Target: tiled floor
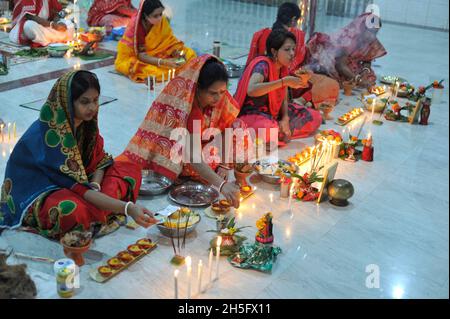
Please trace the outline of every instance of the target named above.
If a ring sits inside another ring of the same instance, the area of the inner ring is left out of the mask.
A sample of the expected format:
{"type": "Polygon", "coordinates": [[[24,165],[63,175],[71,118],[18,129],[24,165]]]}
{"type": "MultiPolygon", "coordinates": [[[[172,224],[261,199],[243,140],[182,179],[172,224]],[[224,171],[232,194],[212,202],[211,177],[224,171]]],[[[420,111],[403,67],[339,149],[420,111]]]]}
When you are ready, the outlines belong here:
{"type": "MultiPolygon", "coordinates": [[[[356,192],[348,208],[336,208],[327,203],[318,206],[306,203],[294,203],[292,215],[287,210],[287,202],[276,198],[275,204],[267,203],[267,193],[277,190],[258,182],[259,192],[245,202],[238,215],[239,224],[254,226],[243,231],[250,239],[254,236],[256,219],[268,210],[273,210],[275,218],[275,244],[283,249],[271,275],[234,268],[223,259],[220,265],[220,280],[200,297],[213,298],[448,298],[449,269],[449,183],[448,143],[449,124],[448,89],[445,89],[443,103],[432,106],[430,126],[422,126],[385,122],[381,127],[372,127],[375,146],[375,159],[373,163],[360,162],[356,163],[340,162],[337,177],[348,179],[354,184],[356,192]],[[380,288],[366,288],[369,265],[376,265],[380,272],[380,288]]],[[[275,9],[230,1],[187,0],[166,0],[174,12],[174,32],[189,45],[205,50],[212,46],[212,41],[218,39],[223,42],[222,52],[225,57],[233,58],[246,54],[252,33],[262,26],[270,25],[275,9]]],[[[135,231],[122,229],[95,242],[88,264],[81,269],[81,287],[76,296],[80,298],[169,298],[173,296],[172,285],[171,246],[162,238],[156,251],[104,286],[88,279],[89,268],[96,266],[94,252],[100,252],[103,261],[147,233],[143,228],[135,231]]],[[[391,74],[401,75],[416,85],[428,84],[431,80],[444,78],[447,86],[449,82],[448,48],[449,38],[448,33],[384,24],[379,36],[389,54],[374,63],[378,75],[391,74]]],[[[145,115],[152,100],[144,85],[132,83],[124,77],[110,73],[114,66],[109,65],[94,69],[102,84],[102,95],[119,99],[100,108],[100,128],[108,151],[115,155],[122,151],[145,115]]],[[[12,67],[10,75],[0,78],[0,85],[35,76],[31,85],[0,91],[0,117],[7,122],[16,122],[19,137],[38,116],[38,112],[22,108],[18,105],[45,97],[56,80],[41,75],[72,67],[77,60],[50,59],[12,67]]],[[[61,259],[64,253],[58,244],[29,234],[6,231],[0,237],[0,248],[9,245],[24,253],[61,259]]],[[[207,264],[208,254],[207,249],[211,234],[204,231],[214,228],[212,221],[204,217],[195,234],[189,238],[186,247],[195,264],[201,258],[207,264]]],[[[27,261],[29,271],[36,283],[41,298],[57,298],[51,265],[27,261]]],[[[156,212],[169,203],[164,195],[153,199],[141,199],[142,204],[156,212]]],[[[313,143],[312,138],[293,142],[279,153],[284,158],[302,147],[313,143]]],[[[336,116],[359,104],[355,97],[344,98],[332,114],[336,116]]],[[[3,176],[7,158],[13,145],[4,144],[0,145],[0,175],[3,176]]],[[[327,31],[345,24],[347,20],[329,18],[320,22],[320,28],[327,31]]],[[[184,268],[180,275],[181,296],[186,296],[184,268]]],[[[151,228],[148,233],[153,240],[159,238],[158,230],[151,228]]],[[[342,130],[331,122],[321,127],[342,130]]],[[[108,42],[105,47],[113,49],[116,43],[108,42]]],[[[231,92],[236,88],[237,80],[233,78],[231,92]]],[[[245,56],[233,61],[243,63],[245,56]]],[[[366,126],[363,135],[371,128],[366,126]]]]}

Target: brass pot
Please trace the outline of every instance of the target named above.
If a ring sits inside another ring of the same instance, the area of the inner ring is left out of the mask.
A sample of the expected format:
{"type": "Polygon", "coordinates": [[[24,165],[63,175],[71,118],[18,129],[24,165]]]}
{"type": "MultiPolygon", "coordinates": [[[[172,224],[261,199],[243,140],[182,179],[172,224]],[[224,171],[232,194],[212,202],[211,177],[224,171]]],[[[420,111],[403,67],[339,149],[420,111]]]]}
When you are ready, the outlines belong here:
{"type": "Polygon", "coordinates": [[[354,193],[354,187],[349,181],[341,179],[336,179],[331,182],[328,186],[328,195],[331,199],[330,198],[330,203],[334,205],[344,207],[349,204],[348,199],[352,197],[354,193]]]}

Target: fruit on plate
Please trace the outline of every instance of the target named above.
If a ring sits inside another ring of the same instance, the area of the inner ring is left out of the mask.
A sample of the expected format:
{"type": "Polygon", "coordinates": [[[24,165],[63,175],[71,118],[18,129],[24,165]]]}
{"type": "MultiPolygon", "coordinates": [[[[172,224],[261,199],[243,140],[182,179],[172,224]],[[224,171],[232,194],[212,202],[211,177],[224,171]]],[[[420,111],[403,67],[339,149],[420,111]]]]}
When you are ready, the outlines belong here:
{"type": "Polygon", "coordinates": [[[222,207],[226,208],[230,208],[231,206],[231,204],[226,200],[220,200],[219,203],[222,207]]]}
{"type": "Polygon", "coordinates": [[[225,207],[220,204],[220,202],[214,202],[211,207],[212,211],[219,214],[223,214],[227,213],[230,209],[230,207],[225,207]]]}
{"type": "Polygon", "coordinates": [[[106,266],[100,266],[99,268],[98,266],[98,271],[100,274],[101,275],[106,278],[107,277],[111,276],[113,272],[113,271],[110,267],[106,266]]]}

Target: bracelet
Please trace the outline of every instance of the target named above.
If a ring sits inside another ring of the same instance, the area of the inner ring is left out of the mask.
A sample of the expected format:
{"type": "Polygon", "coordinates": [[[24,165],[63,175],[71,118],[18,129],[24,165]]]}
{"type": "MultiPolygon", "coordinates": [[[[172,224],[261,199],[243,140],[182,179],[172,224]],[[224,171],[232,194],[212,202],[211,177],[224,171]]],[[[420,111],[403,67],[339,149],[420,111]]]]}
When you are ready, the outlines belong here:
{"type": "Polygon", "coordinates": [[[284,86],[284,80],[285,79],[281,78],[282,89],[284,86]]]}
{"type": "Polygon", "coordinates": [[[92,187],[90,188],[94,188],[95,191],[101,191],[101,185],[99,183],[95,182],[91,182],[88,184],[92,187]]]}
{"type": "Polygon", "coordinates": [[[220,184],[219,189],[219,193],[223,192],[222,191],[223,186],[228,182],[225,180],[220,184]]]}
{"type": "Polygon", "coordinates": [[[50,23],[50,28],[54,28],[53,27],[54,22],[52,20],[50,23]]]}
{"type": "Polygon", "coordinates": [[[219,164],[218,167],[228,170],[232,170],[233,169],[228,166],[221,164],[219,164]]]}
{"type": "Polygon", "coordinates": [[[159,68],[161,65],[162,58],[159,58],[157,63],[159,68]]]}
{"type": "Polygon", "coordinates": [[[132,204],[134,203],[130,201],[126,203],[125,206],[124,211],[124,215],[127,217],[129,217],[127,210],[128,212],[128,207],[131,203],[132,204]]]}

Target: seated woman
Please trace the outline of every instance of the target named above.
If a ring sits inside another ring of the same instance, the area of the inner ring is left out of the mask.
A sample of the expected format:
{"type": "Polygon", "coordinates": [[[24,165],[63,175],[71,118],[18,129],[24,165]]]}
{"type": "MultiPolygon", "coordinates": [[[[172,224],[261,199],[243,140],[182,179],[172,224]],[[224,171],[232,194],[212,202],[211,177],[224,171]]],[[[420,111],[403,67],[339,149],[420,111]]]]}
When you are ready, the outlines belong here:
{"type": "MultiPolygon", "coordinates": [[[[138,164],[144,169],[150,169],[175,181],[180,175],[201,180],[216,187],[235,207],[239,207],[239,188],[233,183],[226,182],[225,175],[225,168],[214,160],[209,163],[201,156],[207,143],[202,143],[201,147],[192,151],[190,155],[200,157],[200,161],[193,161],[191,157],[186,160],[176,161],[173,156],[178,156],[177,143],[170,134],[176,129],[185,129],[191,134],[202,134],[209,128],[216,128],[219,132],[223,132],[225,128],[240,127],[240,121],[235,122],[240,109],[227,90],[228,75],[223,64],[214,57],[209,55],[204,55],[193,60],[187,64],[183,71],[172,80],[153,103],[141,125],[120,158],[126,158],[138,164]]],[[[183,148],[187,147],[187,141],[183,148]]]]}
{"type": "Polygon", "coordinates": [[[329,35],[322,33],[315,33],[307,43],[307,66],[316,72],[319,72],[335,79],[342,85],[343,81],[354,81],[361,87],[368,87],[374,85],[376,81],[376,76],[374,72],[371,68],[371,62],[375,59],[383,56],[387,54],[385,49],[376,36],[381,26],[381,22],[377,23],[373,18],[379,21],[377,17],[370,13],[364,13],[351,22],[351,23],[336,33],[329,35]]]}
{"type": "Polygon", "coordinates": [[[34,122],[17,143],[8,161],[0,199],[0,228],[15,228],[22,225],[33,228],[43,236],[58,239],[66,233],[74,230],[87,231],[96,226],[105,224],[116,214],[129,215],[141,226],[147,227],[156,222],[148,210],[135,204],[141,181],[141,172],[138,166],[129,162],[115,161],[103,150],[103,139],[99,133],[97,120],[100,89],[97,77],[92,73],[85,71],[76,71],[64,75],[57,81],[40,113],[40,118],[34,122]]]}
{"type": "Polygon", "coordinates": [[[118,27],[127,26],[131,18],[137,11],[132,5],[131,0],[94,0],[94,2],[89,10],[88,15],[87,22],[89,26],[105,26],[118,27]]]}
{"type": "Polygon", "coordinates": [[[239,118],[245,122],[247,126],[252,128],[257,132],[257,128],[279,128],[282,142],[286,142],[291,138],[300,138],[312,135],[322,123],[322,117],[318,111],[288,102],[287,88],[297,89],[307,87],[309,83],[304,83],[301,78],[289,75],[288,69],[295,57],[296,39],[295,35],[283,29],[278,29],[271,32],[267,40],[266,56],[257,57],[248,65],[240,81],[235,95],[235,99],[241,107],[239,118]]]}
{"type": "Polygon", "coordinates": [[[9,37],[12,42],[24,45],[39,46],[46,46],[52,43],[72,41],[74,30],[73,24],[70,21],[60,20],[58,13],[63,9],[57,0],[18,0],[13,11],[13,17],[12,28],[9,37]]]}
{"type": "MultiPolygon", "coordinates": [[[[301,11],[298,5],[294,3],[285,2],[279,7],[276,20],[272,28],[265,28],[255,33],[252,39],[249,53],[246,64],[248,66],[252,60],[259,56],[266,55],[266,42],[272,30],[283,29],[288,31],[295,35],[296,41],[295,56],[289,67],[289,74],[294,74],[294,72],[302,67],[305,61],[306,50],[305,41],[305,33],[297,27],[297,22],[301,15],[301,11]]],[[[306,88],[296,89],[291,90],[292,98],[298,98],[303,97],[304,100],[312,102],[317,108],[323,103],[333,106],[336,105],[339,95],[339,84],[334,80],[328,77],[318,74],[312,74],[310,81],[310,85],[306,88]]]]}
{"type": "Polygon", "coordinates": [[[162,81],[163,78],[167,80],[169,70],[174,69],[178,69],[188,61],[196,56],[193,50],[184,46],[183,42],[179,41],[173,34],[167,18],[163,16],[164,7],[159,0],[144,0],[141,4],[137,14],[132,19],[128,25],[123,38],[119,41],[117,57],[115,63],[115,67],[117,71],[127,76],[132,80],[136,82],[144,82],[150,76],[155,76],[157,81],[162,81]]]}

